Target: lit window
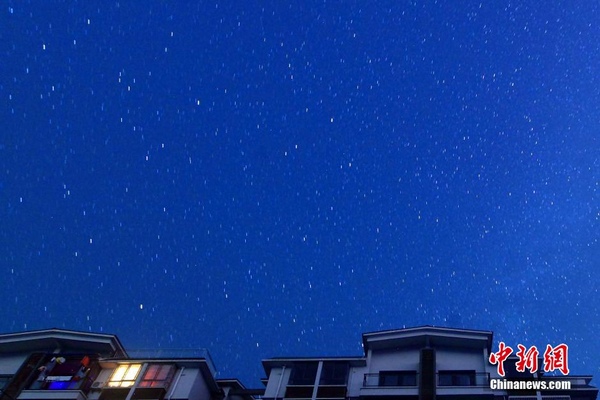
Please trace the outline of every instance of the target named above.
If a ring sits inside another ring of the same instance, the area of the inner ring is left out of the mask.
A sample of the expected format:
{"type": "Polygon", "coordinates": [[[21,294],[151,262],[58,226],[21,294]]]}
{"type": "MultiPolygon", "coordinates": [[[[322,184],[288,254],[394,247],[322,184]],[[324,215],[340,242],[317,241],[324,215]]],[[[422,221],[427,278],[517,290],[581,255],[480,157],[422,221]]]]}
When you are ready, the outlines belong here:
{"type": "Polygon", "coordinates": [[[128,365],[119,365],[111,377],[108,384],[109,387],[130,387],[134,385],[136,379],[141,368],[141,364],[132,364],[128,365]]]}
{"type": "Polygon", "coordinates": [[[167,388],[174,374],[175,370],[174,365],[162,364],[151,364],[148,368],[144,374],[142,379],[140,383],[139,382],[139,387],[149,388],[153,388],[157,387],[162,388],[167,388]]]}

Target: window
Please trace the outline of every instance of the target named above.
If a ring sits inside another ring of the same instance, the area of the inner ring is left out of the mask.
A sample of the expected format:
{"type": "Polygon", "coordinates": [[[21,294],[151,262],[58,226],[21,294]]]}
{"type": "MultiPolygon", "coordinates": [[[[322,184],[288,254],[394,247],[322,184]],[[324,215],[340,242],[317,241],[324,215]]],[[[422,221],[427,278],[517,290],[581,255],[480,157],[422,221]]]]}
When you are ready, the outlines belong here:
{"type": "Polygon", "coordinates": [[[312,397],[318,366],[318,362],[298,362],[293,365],[291,375],[286,390],[285,397],[290,398],[305,399],[309,399],[312,397]]]}
{"type": "Polygon", "coordinates": [[[81,356],[71,355],[59,356],[53,355],[52,357],[48,356],[45,362],[38,369],[39,372],[35,381],[28,387],[33,390],[81,390],[87,393],[92,381],[95,377],[98,369],[96,363],[88,356],[81,356]]]}
{"type": "Polygon", "coordinates": [[[149,364],[145,370],[131,398],[133,400],[162,400],[166,394],[176,371],[176,366],[172,364],[149,364]]]}
{"type": "Polygon", "coordinates": [[[8,384],[12,376],[10,375],[0,375],[0,390],[3,390],[8,384]]]}
{"type": "Polygon", "coordinates": [[[141,364],[129,364],[127,365],[119,365],[115,370],[110,379],[108,383],[108,387],[130,387],[134,385],[136,379],[141,368],[141,364]]]}
{"type": "Polygon", "coordinates": [[[348,375],[349,367],[348,363],[336,361],[324,361],[322,366],[321,373],[319,380],[319,387],[317,393],[317,398],[338,399],[342,399],[346,398],[346,384],[348,375]]]}
{"type": "Polygon", "coordinates": [[[416,371],[381,371],[379,375],[379,386],[417,386],[417,376],[416,371]]]}
{"type": "Polygon", "coordinates": [[[317,362],[302,362],[294,365],[291,376],[290,375],[289,385],[314,385],[315,382],[318,364],[317,362]]]}
{"type": "Polygon", "coordinates": [[[322,371],[320,378],[320,385],[345,385],[347,380],[348,372],[348,364],[344,362],[327,362],[327,361],[323,363],[322,371]]]}
{"type": "Polygon", "coordinates": [[[166,388],[168,387],[175,372],[175,366],[167,364],[151,364],[148,368],[144,374],[142,379],[138,386],[142,388],[166,388]]]}
{"type": "Polygon", "coordinates": [[[470,371],[439,371],[439,386],[475,386],[476,382],[475,375],[475,371],[470,371]]]}

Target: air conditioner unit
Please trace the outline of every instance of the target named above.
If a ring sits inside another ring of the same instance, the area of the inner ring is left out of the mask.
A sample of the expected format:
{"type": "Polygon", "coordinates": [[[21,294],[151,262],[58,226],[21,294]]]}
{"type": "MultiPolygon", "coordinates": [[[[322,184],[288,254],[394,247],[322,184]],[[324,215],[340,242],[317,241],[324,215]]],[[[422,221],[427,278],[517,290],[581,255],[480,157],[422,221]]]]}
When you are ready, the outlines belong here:
{"type": "Polygon", "coordinates": [[[101,381],[97,381],[93,383],[92,386],[93,389],[100,389],[104,387],[106,383],[107,382],[101,381]]]}

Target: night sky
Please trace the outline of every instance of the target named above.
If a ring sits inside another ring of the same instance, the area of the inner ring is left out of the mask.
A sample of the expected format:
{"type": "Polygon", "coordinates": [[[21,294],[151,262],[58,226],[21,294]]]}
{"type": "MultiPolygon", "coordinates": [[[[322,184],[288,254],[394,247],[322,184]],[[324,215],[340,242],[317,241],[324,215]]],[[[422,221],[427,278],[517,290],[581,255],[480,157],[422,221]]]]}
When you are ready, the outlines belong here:
{"type": "Polygon", "coordinates": [[[361,355],[361,332],[425,325],[491,330],[511,347],[568,343],[571,372],[600,376],[600,275],[600,10],[597,2],[347,1],[24,1],[1,1],[0,20],[0,272],[1,333],[52,327],[117,334],[127,349],[208,347],[221,377],[238,377],[249,387],[260,387],[263,357],[361,355]]]}

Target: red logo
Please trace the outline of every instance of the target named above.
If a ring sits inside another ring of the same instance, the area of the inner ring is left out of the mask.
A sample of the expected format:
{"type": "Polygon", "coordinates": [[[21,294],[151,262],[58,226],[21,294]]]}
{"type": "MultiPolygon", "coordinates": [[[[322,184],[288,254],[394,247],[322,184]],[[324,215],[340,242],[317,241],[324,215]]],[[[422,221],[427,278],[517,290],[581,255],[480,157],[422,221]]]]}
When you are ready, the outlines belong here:
{"type": "Polygon", "coordinates": [[[503,377],[505,376],[504,366],[503,364],[506,359],[512,354],[513,350],[511,347],[506,346],[504,342],[499,342],[499,352],[490,354],[489,358],[489,362],[494,365],[494,364],[498,364],[497,369],[499,375],[503,377]]]}
{"type": "Polygon", "coordinates": [[[565,344],[560,344],[554,347],[554,348],[548,344],[544,353],[544,371],[548,372],[550,371],[554,371],[557,369],[564,375],[569,375],[568,360],[568,346],[565,344]]]}
{"type": "Polygon", "coordinates": [[[516,363],[516,370],[519,372],[525,372],[525,367],[532,373],[537,372],[538,368],[538,360],[539,352],[535,346],[533,346],[528,350],[522,344],[518,344],[519,351],[516,354],[519,359],[516,363]]]}
{"type": "MultiPolygon", "coordinates": [[[[552,372],[556,370],[560,371],[564,375],[569,375],[568,360],[568,346],[565,344],[560,344],[554,347],[548,344],[543,356],[544,368],[544,372],[552,372]]],[[[533,346],[528,349],[522,344],[518,344],[518,351],[516,355],[518,359],[515,364],[517,372],[525,372],[526,368],[529,372],[534,373],[538,371],[538,362],[539,352],[536,346],[533,346]]],[[[506,346],[504,342],[500,342],[498,352],[489,354],[489,362],[493,365],[497,365],[497,370],[499,376],[505,377],[504,363],[513,352],[512,347],[506,346]]]]}

